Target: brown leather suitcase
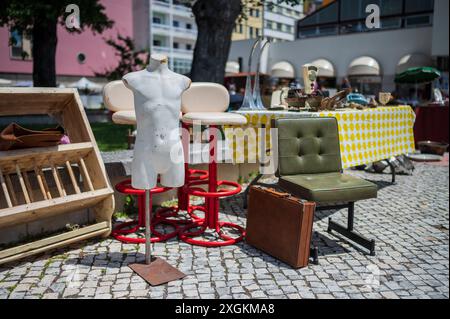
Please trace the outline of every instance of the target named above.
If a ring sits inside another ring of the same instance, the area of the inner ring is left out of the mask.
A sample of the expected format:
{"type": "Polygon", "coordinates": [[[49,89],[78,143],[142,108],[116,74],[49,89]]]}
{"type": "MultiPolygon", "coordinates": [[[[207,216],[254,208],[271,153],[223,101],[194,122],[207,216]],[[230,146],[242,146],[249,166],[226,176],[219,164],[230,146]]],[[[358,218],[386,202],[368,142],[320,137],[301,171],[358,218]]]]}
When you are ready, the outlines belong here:
{"type": "MultiPolygon", "coordinates": [[[[247,219],[246,238],[247,243],[264,252],[286,263],[295,268],[299,268],[306,267],[309,263],[313,221],[316,204],[312,202],[303,201],[286,193],[278,191],[274,189],[260,186],[252,186],[249,195],[249,202],[247,219]]],[[[314,262],[317,263],[317,248],[315,251],[314,262]]]]}

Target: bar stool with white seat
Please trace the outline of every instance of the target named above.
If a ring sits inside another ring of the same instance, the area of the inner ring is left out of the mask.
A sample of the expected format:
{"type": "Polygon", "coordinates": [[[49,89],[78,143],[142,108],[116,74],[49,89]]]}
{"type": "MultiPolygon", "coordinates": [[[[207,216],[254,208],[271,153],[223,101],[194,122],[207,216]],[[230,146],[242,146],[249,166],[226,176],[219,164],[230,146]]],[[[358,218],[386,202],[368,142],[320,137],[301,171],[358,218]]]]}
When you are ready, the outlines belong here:
{"type": "Polygon", "coordinates": [[[219,84],[213,83],[193,83],[189,89],[185,91],[182,97],[182,110],[183,114],[182,121],[185,126],[199,125],[208,126],[209,144],[210,157],[209,160],[209,179],[206,181],[192,181],[188,183],[186,192],[191,195],[205,198],[205,204],[202,209],[205,213],[205,219],[194,220],[193,224],[186,226],[180,231],[179,238],[185,242],[195,245],[210,247],[216,247],[234,244],[242,240],[245,235],[245,230],[239,225],[232,223],[219,221],[219,199],[225,197],[233,196],[241,192],[242,188],[238,183],[227,181],[218,181],[217,174],[218,139],[218,127],[223,125],[240,126],[247,124],[247,119],[243,116],[238,114],[225,112],[229,105],[230,99],[229,94],[225,87],[219,84]],[[232,237],[224,233],[222,228],[233,228],[239,233],[238,237],[232,237]],[[208,229],[218,237],[217,240],[209,240],[205,238],[208,234],[206,232],[208,229]],[[206,191],[200,186],[207,186],[208,190],[206,191]],[[221,186],[227,186],[233,189],[225,189],[221,186]],[[198,230],[191,231],[196,228],[198,230]]]}

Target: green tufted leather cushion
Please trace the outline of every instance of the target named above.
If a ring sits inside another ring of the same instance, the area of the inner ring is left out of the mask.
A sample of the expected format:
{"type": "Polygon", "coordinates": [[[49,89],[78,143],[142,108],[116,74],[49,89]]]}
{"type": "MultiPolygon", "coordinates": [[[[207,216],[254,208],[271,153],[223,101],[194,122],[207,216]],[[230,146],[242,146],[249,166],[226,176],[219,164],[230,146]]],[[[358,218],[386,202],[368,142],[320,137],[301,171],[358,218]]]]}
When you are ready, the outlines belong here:
{"type": "Polygon", "coordinates": [[[274,126],[278,128],[279,169],[277,173],[281,176],[303,174],[312,174],[338,172],[342,171],[340,152],[339,137],[337,120],[334,118],[303,118],[299,119],[279,119],[275,120],[274,126]]]}
{"type": "Polygon", "coordinates": [[[374,184],[362,179],[356,178],[346,174],[336,173],[324,173],[320,174],[310,174],[290,176],[281,177],[279,180],[279,186],[292,194],[301,198],[321,203],[332,202],[353,202],[377,197],[377,186],[374,184]]]}
{"type": "Polygon", "coordinates": [[[321,203],[332,202],[352,202],[377,197],[377,186],[370,182],[341,173],[342,169],[341,163],[338,126],[336,118],[302,118],[300,119],[281,119],[275,120],[271,127],[278,127],[279,168],[278,166],[279,185],[288,192],[301,198],[321,203]]]}

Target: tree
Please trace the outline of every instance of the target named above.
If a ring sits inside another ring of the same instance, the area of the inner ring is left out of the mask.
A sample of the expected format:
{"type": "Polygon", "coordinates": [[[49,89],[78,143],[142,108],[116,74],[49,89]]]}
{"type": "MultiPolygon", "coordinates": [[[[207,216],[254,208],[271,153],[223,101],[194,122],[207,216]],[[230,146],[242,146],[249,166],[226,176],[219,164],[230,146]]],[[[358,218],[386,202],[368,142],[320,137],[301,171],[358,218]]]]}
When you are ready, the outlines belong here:
{"type": "Polygon", "coordinates": [[[106,29],[112,27],[113,23],[104,13],[104,6],[99,3],[99,0],[44,0],[40,1],[32,0],[2,0],[0,7],[0,26],[6,26],[13,29],[30,34],[32,38],[33,74],[33,78],[34,86],[52,87],[56,87],[56,69],[55,60],[57,44],[57,25],[65,25],[66,7],[70,4],[74,4],[78,6],[80,19],[79,28],[67,28],[67,32],[72,32],[79,33],[88,28],[97,33],[101,33],[106,29]]]}
{"type": "Polygon", "coordinates": [[[94,75],[104,77],[110,81],[121,79],[127,73],[139,70],[145,67],[149,62],[149,50],[144,50],[138,51],[135,49],[135,45],[133,41],[130,37],[125,37],[119,34],[118,35],[116,40],[111,38],[106,40],[106,43],[115,50],[116,54],[120,58],[117,66],[110,68],[108,68],[101,72],[96,72],[94,75]]]}
{"type": "MultiPolygon", "coordinates": [[[[198,81],[223,82],[225,74],[225,68],[231,45],[231,41],[233,30],[238,19],[245,19],[249,8],[256,7],[264,5],[269,7],[274,5],[273,1],[263,0],[178,0],[187,6],[191,7],[197,24],[198,32],[191,73],[191,77],[193,81],[198,81]]],[[[292,5],[300,4],[302,0],[276,0],[277,3],[286,3],[292,5]]]]}

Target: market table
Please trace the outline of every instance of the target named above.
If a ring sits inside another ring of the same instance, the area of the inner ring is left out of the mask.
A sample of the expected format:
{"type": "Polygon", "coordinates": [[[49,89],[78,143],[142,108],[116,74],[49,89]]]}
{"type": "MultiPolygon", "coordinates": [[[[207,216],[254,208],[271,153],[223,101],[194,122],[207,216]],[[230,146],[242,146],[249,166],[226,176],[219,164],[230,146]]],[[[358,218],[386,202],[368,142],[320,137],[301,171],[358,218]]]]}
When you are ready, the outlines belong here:
{"type": "MultiPolygon", "coordinates": [[[[415,146],[413,129],[415,120],[415,114],[410,106],[381,107],[362,110],[346,109],[338,111],[312,112],[264,111],[235,111],[247,117],[248,123],[241,131],[236,131],[225,129],[225,136],[229,146],[233,151],[233,158],[236,163],[244,163],[251,159],[257,158],[257,149],[254,144],[260,145],[261,141],[249,139],[243,132],[247,128],[257,128],[266,127],[266,143],[270,149],[271,134],[270,129],[272,119],[308,117],[334,117],[338,120],[342,165],[343,169],[368,164],[415,151],[415,146]]],[[[395,171],[391,165],[393,173],[393,182],[395,182],[395,171]]]]}

